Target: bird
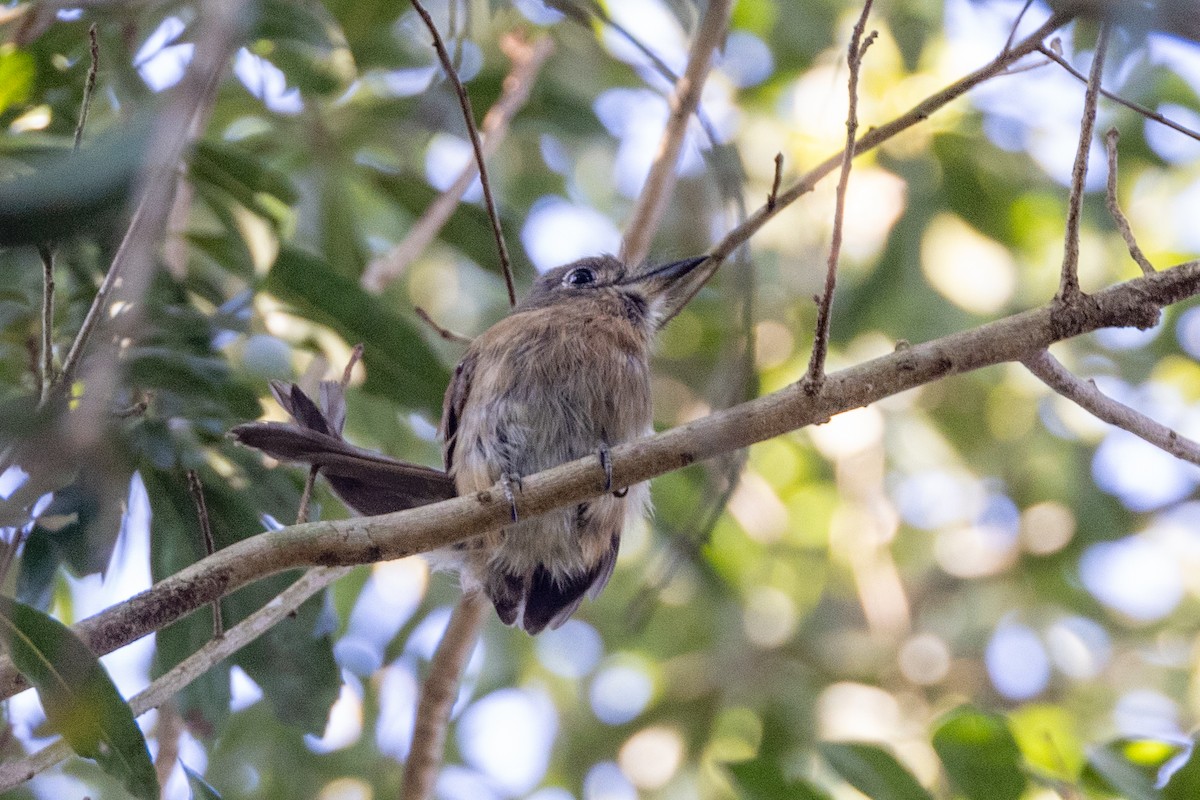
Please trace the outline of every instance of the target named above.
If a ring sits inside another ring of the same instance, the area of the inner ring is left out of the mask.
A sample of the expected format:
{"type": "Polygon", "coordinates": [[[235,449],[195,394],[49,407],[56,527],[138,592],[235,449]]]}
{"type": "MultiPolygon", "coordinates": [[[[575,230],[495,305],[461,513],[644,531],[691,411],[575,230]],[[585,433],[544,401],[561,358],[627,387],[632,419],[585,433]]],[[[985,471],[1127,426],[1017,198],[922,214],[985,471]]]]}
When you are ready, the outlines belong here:
{"type": "Polygon", "coordinates": [[[632,269],[610,254],[584,258],[540,274],[525,297],[508,314],[473,340],[455,369],[445,393],[441,423],[444,471],[392,459],[351,445],[340,436],[345,413],[335,383],[322,384],[324,411],[296,386],[275,383],[272,390],[298,424],[252,423],[236,427],[234,437],[279,459],[316,465],[342,499],[361,513],[384,513],[490,489],[499,483],[510,505],[510,524],[429,554],[435,566],[458,570],[463,592],[481,591],[490,599],[500,620],[532,635],[561,626],[579,607],[586,594],[595,599],[613,574],[622,532],[649,512],[649,490],[645,483],[613,490],[611,448],[652,433],[650,361],[654,336],[704,256],[632,269]],[[528,519],[519,514],[521,478],[590,455],[596,455],[606,475],[605,495],[528,519]]]}

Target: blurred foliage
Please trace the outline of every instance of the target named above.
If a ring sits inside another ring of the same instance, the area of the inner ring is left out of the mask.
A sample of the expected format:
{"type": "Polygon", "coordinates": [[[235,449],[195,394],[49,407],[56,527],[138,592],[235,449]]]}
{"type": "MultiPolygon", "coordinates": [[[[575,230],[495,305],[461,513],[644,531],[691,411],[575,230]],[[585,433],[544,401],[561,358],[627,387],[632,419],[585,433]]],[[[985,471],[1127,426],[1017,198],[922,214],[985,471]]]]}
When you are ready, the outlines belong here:
{"type": "MultiPolygon", "coordinates": [[[[490,621],[452,728],[442,797],[567,798],[1064,798],[1196,798],[1200,759],[1188,734],[1200,719],[1198,474],[1102,426],[1011,365],[951,379],[751,448],[746,460],[693,466],[654,481],[655,519],[629,533],[611,586],[562,630],[533,639],[490,621]],[[498,773],[496,751],[530,766],[516,778],[498,773]]],[[[304,475],[231,445],[224,432],[243,420],[281,417],[266,388],[272,378],[314,384],[339,374],[354,343],[366,345],[348,393],[347,438],[406,460],[439,463],[433,430],[459,346],[440,338],[412,313],[418,305],[448,329],[475,335],[507,311],[484,208],[468,194],[428,249],[378,294],[360,286],[366,264],[399,243],[461,167],[467,137],[456,99],[409,4],[376,0],[262,0],[235,69],[219,84],[207,129],[187,161],[176,220],[136,335],[123,344],[118,406],[87,454],[66,448],[70,414],[37,409],[36,353],[41,324],[42,268],[33,241],[57,244],[54,344],[60,364],[124,232],[128,191],[161,98],[154,90],[196,35],[196,3],[103,3],[42,18],[38,1],[0,11],[0,438],[62,460],[4,591],[69,623],[91,613],[84,589],[132,558],[138,518],[150,513],[149,571],[156,580],[196,562],[204,548],[185,471],[200,474],[218,548],[295,517],[304,475]],[[88,63],[87,27],[96,23],[100,42],[99,82],[81,153],[69,156],[88,63]]],[[[831,367],[844,366],[1048,301],[1057,286],[1069,172],[1084,87],[1051,64],[995,80],[856,161],[833,326],[831,367]]],[[[411,560],[359,570],[186,689],[175,702],[186,727],[170,796],[265,798],[396,796],[417,683],[458,588],[411,560]]],[[[504,36],[552,37],[556,46],[489,167],[520,286],[551,256],[583,246],[614,248],[666,113],[664,74],[644,60],[617,25],[678,70],[703,2],[429,2],[480,117],[500,96],[511,65],[500,46],[504,36]]],[[[660,260],[700,252],[768,196],[777,152],[783,152],[786,181],[837,150],[844,135],[844,43],[859,5],[845,0],[738,0],[729,40],[704,96],[716,143],[700,131],[653,252],[660,260]]],[[[655,422],[660,429],[797,380],[805,368],[830,231],[832,187],[824,184],[764,229],[662,334],[655,366],[655,422]]],[[[1017,0],[898,0],[877,5],[870,25],[881,33],[864,64],[860,118],[879,126],[1000,51],[1023,4],[1017,0]]],[[[1089,335],[1055,349],[1070,368],[1186,433],[1200,431],[1200,313],[1173,307],[1147,336],[1089,335]]],[[[1099,127],[1121,129],[1121,197],[1149,257],[1161,268],[1193,257],[1200,148],[1106,100],[1099,127]]],[[[1174,15],[1136,19],[1115,36],[1106,87],[1189,125],[1200,121],[1200,51],[1174,15]]],[[[1084,205],[1082,281],[1091,290],[1136,275],[1094,183],[1084,205]]],[[[12,795],[122,797],[119,781],[76,759],[12,795]]],[[[207,607],[158,632],[150,674],[160,674],[213,636],[207,607]]],[[[222,600],[227,627],[263,605],[295,577],[280,574],[222,600]]],[[[1061,34],[1065,55],[1086,72],[1096,27],[1088,21],[1061,34]]],[[[40,728],[14,708],[1,753],[14,758],[40,728]]],[[[346,512],[321,485],[314,504],[326,518],[346,512]]],[[[1034,2],[1022,31],[1048,12],[1034,2]]]]}

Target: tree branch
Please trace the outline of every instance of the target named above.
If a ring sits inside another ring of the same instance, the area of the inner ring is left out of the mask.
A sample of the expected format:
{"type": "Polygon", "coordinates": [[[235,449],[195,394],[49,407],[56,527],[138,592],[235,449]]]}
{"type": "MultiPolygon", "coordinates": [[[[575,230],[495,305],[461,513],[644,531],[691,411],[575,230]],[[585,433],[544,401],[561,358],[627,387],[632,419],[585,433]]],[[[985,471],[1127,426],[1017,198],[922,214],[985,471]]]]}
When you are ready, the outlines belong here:
{"type": "Polygon", "coordinates": [[[1125,430],[1156,446],[1175,457],[1200,466],[1200,444],[1178,433],[1170,428],[1103,394],[1092,381],[1083,381],[1069,371],[1047,351],[1043,351],[1023,360],[1023,364],[1035,375],[1057,393],[1070,400],[1101,420],[1125,430]]]}
{"type": "Polygon", "coordinates": [[[1100,28],[1085,95],[1083,116],[1081,120],[1079,142],[1072,171],[1072,182],[1068,203],[1064,252],[1058,297],[1062,302],[1069,303],[1075,302],[1081,292],[1078,279],[1079,241],[1083,197],[1088,169],[1089,156],[1094,132],[1099,92],[1111,26],[1104,22],[1100,28]]]}
{"type": "Polygon", "coordinates": [[[516,293],[510,260],[499,217],[492,194],[479,132],[476,126],[469,97],[455,69],[439,33],[430,15],[419,0],[409,0],[431,34],[437,55],[448,78],[454,87],[458,97],[474,153],[486,206],[491,223],[511,307],[516,304],[516,293]]]}
{"type": "MultiPolygon", "coordinates": [[[[1055,13],[1035,31],[979,69],[922,101],[904,114],[885,124],[869,130],[860,137],[855,147],[856,154],[861,154],[875,148],[902,132],[926,120],[935,112],[991,78],[1004,75],[1009,66],[1038,48],[1043,39],[1071,19],[1069,14],[1055,13]]],[[[674,317],[712,276],[729,254],[748,240],[786,207],[812,190],[821,180],[841,165],[844,151],[831,156],[802,176],[784,192],[777,194],[774,205],[763,205],[743,223],[731,230],[711,250],[708,261],[696,268],[687,278],[688,289],[672,297],[663,321],[674,317]]]]}
{"type": "MultiPolygon", "coordinates": [[[[465,165],[455,182],[432,203],[411,227],[404,239],[387,252],[371,261],[360,280],[364,288],[377,292],[401,275],[411,262],[427,248],[447,221],[479,172],[479,161],[475,160],[465,165]]],[[[530,44],[509,35],[500,44],[514,64],[504,82],[501,96],[484,116],[482,127],[484,160],[493,156],[506,136],[509,124],[519,109],[526,103],[539,70],[554,48],[553,41],[548,35],[530,44]]]]}
{"type": "Polygon", "coordinates": [[[1105,135],[1108,164],[1107,188],[1106,193],[1108,210],[1123,239],[1132,258],[1138,265],[1144,274],[1150,274],[1156,271],[1139,246],[1129,221],[1121,210],[1118,197],[1118,162],[1117,143],[1119,139],[1119,131],[1114,126],[1105,135]]]}
{"type": "Polygon", "coordinates": [[[687,68],[675,86],[669,101],[670,115],[656,156],[628,223],[621,249],[621,258],[627,264],[638,264],[646,258],[653,236],[660,224],[675,183],[676,168],[690,117],[698,107],[705,80],[711,67],[712,55],[724,37],[731,11],[731,0],[710,0],[690,50],[687,68]]]}
{"type": "MultiPolygon", "coordinates": [[[[292,613],[308,599],[350,571],[350,567],[318,568],[310,570],[265,606],[225,632],[224,636],[210,641],[129,700],[134,715],[139,716],[165,703],[218,663],[258,638],[292,613]]],[[[39,773],[72,756],[74,751],[64,740],[60,740],[21,760],[0,764],[0,792],[6,792],[29,780],[39,773]]]]}
{"type": "MultiPolygon", "coordinates": [[[[1146,118],[1173,129],[1180,133],[1193,139],[1200,140],[1200,134],[1161,114],[1137,103],[1126,99],[1116,93],[1106,90],[1101,87],[1099,91],[1104,97],[1132,110],[1146,118]]],[[[1087,83],[1089,78],[1076,69],[1062,55],[1043,45],[1039,45],[1038,51],[1060,66],[1070,74],[1082,82],[1087,83]]]]}
{"type": "Polygon", "coordinates": [[[451,615],[448,626],[430,664],[430,670],[422,688],[416,715],[411,747],[405,768],[402,796],[405,800],[427,800],[432,796],[443,755],[450,713],[457,697],[460,679],[478,640],[489,604],[481,592],[463,594],[451,615]]]}
{"type": "MultiPolygon", "coordinates": [[[[1200,294],[1200,260],[1104,289],[1070,307],[1057,302],[926,343],[919,344],[827,376],[825,392],[811,397],[794,385],[648,438],[620,445],[612,450],[613,488],[621,488],[795,430],[935,380],[1005,362],[1021,360],[1055,342],[1104,327],[1125,326],[1148,328],[1158,323],[1160,308],[1200,294]]],[[[296,567],[350,565],[397,558],[444,547],[508,524],[511,509],[499,485],[489,490],[396,513],[374,517],[309,523],[250,536],[168,577],[150,589],[77,624],[74,629],[95,652],[106,653],[166,625],[198,607],[265,576],[296,567]]],[[[605,494],[605,472],[593,455],[523,478],[522,511],[530,517],[605,494]]],[[[6,697],[26,686],[9,661],[0,661],[0,696],[6,697]]]]}
{"type": "Polygon", "coordinates": [[[819,392],[824,381],[824,364],[827,351],[833,299],[842,242],[846,196],[851,168],[854,157],[858,125],[857,107],[858,103],[858,79],[863,58],[876,36],[875,32],[863,39],[873,0],[867,0],[853,29],[847,59],[849,73],[848,84],[848,108],[846,122],[846,145],[842,155],[839,179],[836,189],[834,218],[823,293],[818,299],[818,311],[812,351],[807,374],[803,381],[807,392],[814,393],[819,392]]]}

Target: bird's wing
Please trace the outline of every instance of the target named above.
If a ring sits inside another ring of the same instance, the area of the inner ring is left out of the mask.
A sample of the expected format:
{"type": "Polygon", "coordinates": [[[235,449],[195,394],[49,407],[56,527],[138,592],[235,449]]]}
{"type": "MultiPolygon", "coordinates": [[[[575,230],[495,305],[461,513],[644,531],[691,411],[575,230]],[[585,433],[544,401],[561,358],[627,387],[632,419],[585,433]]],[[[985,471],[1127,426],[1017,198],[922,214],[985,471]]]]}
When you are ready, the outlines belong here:
{"type": "Polygon", "coordinates": [[[443,448],[444,466],[448,473],[452,471],[458,429],[463,410],[469,396],[475,369],[478,358],[475,351],[469,350],[457,366],[445,393],[440,431],[443,438],[443,448]]]}

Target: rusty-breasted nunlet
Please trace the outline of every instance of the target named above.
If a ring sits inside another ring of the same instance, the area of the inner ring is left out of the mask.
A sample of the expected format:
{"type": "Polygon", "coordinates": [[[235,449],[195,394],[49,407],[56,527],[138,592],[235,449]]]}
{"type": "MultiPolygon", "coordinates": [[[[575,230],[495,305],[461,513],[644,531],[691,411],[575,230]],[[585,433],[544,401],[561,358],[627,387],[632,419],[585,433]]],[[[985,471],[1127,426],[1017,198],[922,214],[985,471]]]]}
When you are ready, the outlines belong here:
{"type": "Polygon", "coordinates": [[[503,485],[513,507],[512,525],[433,554],[435,563],[457,567],[465,591],[483,590],[505,624],[518,624],[531,634],[563,624],[589,592],[594,598],[612,574],[623,529],[646,512],[649,494],[644,484],[529,519],[518,519],[515,497],[522,477],[595,453],[612,481],[608,448],[647,434],[651,430],[650,355],[652,340],[672,291],[704,258],[689,259],[654,268],[630,269],[609,255],[585,259],[545,272],[511,314],[474,339],[456,369],[445,396],[441,425],[446,473],[403,463],[350,446],[340,438],[340,420],[335,424],[294,386],[275,392],[300,425],[256,424],[240,426],[233,432],[240,440],[279,458],[318,465],[345,502],[363,513],[383,513],[503,485]]]}

